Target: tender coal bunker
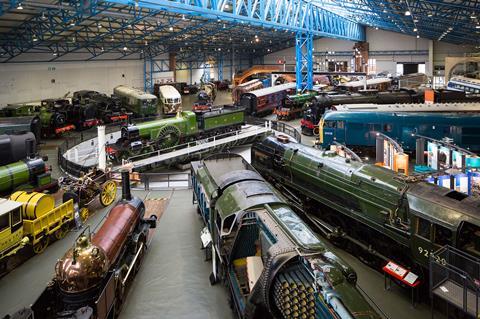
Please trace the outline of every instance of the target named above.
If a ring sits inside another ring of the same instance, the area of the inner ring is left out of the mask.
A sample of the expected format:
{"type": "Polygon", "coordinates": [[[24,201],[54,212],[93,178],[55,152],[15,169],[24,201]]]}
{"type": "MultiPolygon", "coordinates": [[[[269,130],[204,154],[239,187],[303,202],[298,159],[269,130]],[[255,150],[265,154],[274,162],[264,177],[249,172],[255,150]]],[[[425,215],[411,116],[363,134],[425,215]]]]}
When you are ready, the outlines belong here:
{"type": "Polygon", "coordinates": [[[469,196],[466,194],[455,191],[450,191],[452,192],[448,192],[445,196],[456,200],[461,201],[469,196]]]}

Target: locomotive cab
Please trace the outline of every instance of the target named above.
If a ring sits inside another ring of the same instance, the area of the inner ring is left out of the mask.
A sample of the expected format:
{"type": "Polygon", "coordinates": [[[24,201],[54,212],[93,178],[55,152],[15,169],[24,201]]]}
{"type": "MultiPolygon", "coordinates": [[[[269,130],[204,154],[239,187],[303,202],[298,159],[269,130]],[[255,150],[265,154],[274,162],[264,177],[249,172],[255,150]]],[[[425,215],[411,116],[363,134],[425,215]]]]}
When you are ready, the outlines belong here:
{"type": "Polygon", "coordinates": [[[14,253],[16,251],[23,247],[28,241],[27,237],[23,238],[23,231],[22,224],[23,226],[22,211],[22,203],[17,202],[5,199],[0,199],[0,263],[2,258],[14,253]],[[24,245],[17,246],[20,241],[24,245]]]}

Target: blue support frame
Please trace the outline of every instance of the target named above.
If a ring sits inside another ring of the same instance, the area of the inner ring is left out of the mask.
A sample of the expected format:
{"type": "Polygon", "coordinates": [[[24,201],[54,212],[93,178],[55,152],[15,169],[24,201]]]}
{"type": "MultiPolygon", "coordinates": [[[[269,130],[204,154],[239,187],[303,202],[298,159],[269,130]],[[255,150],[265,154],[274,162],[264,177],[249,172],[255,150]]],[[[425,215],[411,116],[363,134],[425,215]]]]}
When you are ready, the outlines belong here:
{"type": "Polygon", "coordinates": [[[170,69],[169,60],[155,60],[150,57],[146,56],[144,59],[144,91],[146,92],[153,93],[154,82],[154,78],[156,73],[168,72],[170,69]]]}
{"type": "Polygon", "coordinates": [[[296,36],[296,86],[297,92],[301,92],[305,90],[313,90],[313,35],[310,33],[306,33],[298,32],[296,36]]]}
{"type": "Polygon", "coordinates": [[[227,0],[197,0],[193,1],[175,0],[109,0],[104,2],[141,7],[154,10],[165,11],[184,15],[197,16],[208,19],[238,24],[247,24],[257,27],[264,27],[272,29],[284,29],[295,32],[312,32],[314,36],[330,37],[355,41],[365,41],[365,27],[354,21],[340,16],[317,5],[307,0],[279,0],[275,1],[267,0],[228,0],[231,6],[226,6],[227,0]]]}

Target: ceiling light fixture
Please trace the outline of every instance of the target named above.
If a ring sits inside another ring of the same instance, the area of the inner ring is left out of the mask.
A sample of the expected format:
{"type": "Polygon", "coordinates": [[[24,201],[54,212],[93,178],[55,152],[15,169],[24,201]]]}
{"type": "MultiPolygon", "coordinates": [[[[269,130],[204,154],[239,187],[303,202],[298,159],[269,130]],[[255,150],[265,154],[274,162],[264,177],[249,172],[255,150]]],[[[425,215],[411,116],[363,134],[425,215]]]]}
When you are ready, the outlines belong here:
{"type": "Polygon", "coordinates": [[[169,29],[169,31],[173,31],[174,30],[173,26],[170,26],[169,29]]]}
{"type": "Polygon", "coordinates": [[[414,27],[413,32],[417,32],[418,30],[419,29],[415,28],[414,27]]]}
{"type": "Polygon", "coordinates": [[[429,14],[426,16],[431,17],[434,15],[432,13],[427,13],[429,14]]]}
{"type": "Polygon", "coordinates": [[[128,49],[127,46],[124,46],[123,49],[125,51],[129,50],[128,49]]]}
{"type": "Polygon", "coordinates": [[[17,10],[23,10],[23,8],[21,2],[19,2],[17,8],[17,10]]]}
{"type": "Polygon", "coordinates": [[[406,11],[405,12],[405,16],[411,16],[411,12],[408,10],[406,11]]]}

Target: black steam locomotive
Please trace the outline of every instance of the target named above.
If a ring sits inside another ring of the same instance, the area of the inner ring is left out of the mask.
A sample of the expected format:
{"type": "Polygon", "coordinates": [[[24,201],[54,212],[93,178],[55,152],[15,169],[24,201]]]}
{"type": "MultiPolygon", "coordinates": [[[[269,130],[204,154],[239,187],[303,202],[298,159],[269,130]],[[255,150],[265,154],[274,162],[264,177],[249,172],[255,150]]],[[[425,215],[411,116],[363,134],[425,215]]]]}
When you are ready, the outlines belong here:
{"type": "Polygon", "coordinates": [[[69,117],[69,121],[80,123],[88,123],[82,125],[93,126],[99,123],[107,123],[105,124],[121,121],[127,121],[130,114],[126,112],[126,110],[122,105],[120,98],[116,96],[110,96],[95,91],[87,90],[78,91],[73,93],[72,104],[73,107],[69,117]]]}

